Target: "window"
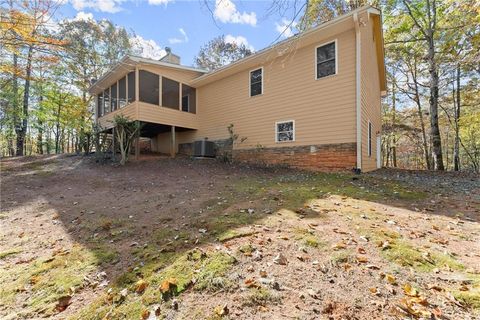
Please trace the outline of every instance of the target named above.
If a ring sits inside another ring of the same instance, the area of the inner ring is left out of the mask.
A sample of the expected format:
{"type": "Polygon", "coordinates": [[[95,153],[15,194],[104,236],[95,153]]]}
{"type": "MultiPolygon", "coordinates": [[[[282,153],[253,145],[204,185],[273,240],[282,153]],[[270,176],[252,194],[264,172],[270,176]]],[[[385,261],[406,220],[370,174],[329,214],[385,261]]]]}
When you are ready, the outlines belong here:
{"type": "Polygon", "coordinates": [[[282,142],[295,141],[295,127],[294,122],[295,121],[292,120],[288,121],[276,122],[276,142],[282,142]]]}
{"type": "Polygon", "coordinates": [[[263,92],[263,68],[260,68],[250,72],[250,96],[252,97],[257,95],[261,95],[263,92]]]}
{"type": "Polygon", "coordinates": [[[103,114],[106,114],[110,112],[110,88],[109,88],[105,90],[103,95],[104,97],[104,110],[103,114]]]}
{"type": "Polygon", "coordinates": [[[117,109],[117,84],[115,84],[111,86],[111,111],[113,111],[117,109]]]}
{"type": "Polygon", "coordinates": [[[125,77],[121,79],[120,79],[118,83],[119,99],[118,103],[118,107],[121,108],[125,106],[126,104],[126,79],[125,77]]]}
{"type": "Polygon", "coordinates": [[[103,101],[103,92],[102,92],[97,95],[97,117],[99,117],[103,116],[103,108],[104,110],[103,101]]]}
{"type": "Polygon", "coordinates": [[[320,46],[316,48],[316,80],[327,76],[336,74],[336,41],[320,46]]]}
{"type": "Polygon", "coordinates": [[[182,111],[193,113],[196,113],[196,89],[184,84],[182,84],[182,111]]]}
{"type": "Polygon", "coordinates": [[[133,71],[129,73],[127,77],[128,85],[128,93],[127,104],[128,104],[136,100],[135,93],[135,72],[133,71]]]}
{"type": "Polygon", "coordinates": [[[140,101],[155,105],[159,105],[159,75],[143,70],[139,70],[139,99],[140,101]]]}
{"type": "Polygon", "coordinates": [[[174,109],[179,109],[179,91],[179,82],[163,77],[162,78],[162,106],[174,109]]]}
{"type": "Polygon", "coordinates": [[[371,157],[372,153],[372,125],[370,121],[368,123],[368,156],[371,157]]]}

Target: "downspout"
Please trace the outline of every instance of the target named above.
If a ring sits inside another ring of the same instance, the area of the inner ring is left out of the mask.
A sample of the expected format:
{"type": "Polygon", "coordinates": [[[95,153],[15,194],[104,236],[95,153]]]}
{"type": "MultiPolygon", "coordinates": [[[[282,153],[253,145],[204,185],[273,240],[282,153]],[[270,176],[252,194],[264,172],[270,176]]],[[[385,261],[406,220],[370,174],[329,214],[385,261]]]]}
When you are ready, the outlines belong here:
{"type": "Polygon", "coordinates": [[[356,78],[355,82],[356,86],[356,125],[356,154],[357,158],[356,163],[356,169],[361,172],[362,166],[362,135],[361,102],[361,43],[360,24],[357,12],[353,14],[354,25],[355,25],[356,57],[356,64],[355,62],[356,70],[356,78]]]}

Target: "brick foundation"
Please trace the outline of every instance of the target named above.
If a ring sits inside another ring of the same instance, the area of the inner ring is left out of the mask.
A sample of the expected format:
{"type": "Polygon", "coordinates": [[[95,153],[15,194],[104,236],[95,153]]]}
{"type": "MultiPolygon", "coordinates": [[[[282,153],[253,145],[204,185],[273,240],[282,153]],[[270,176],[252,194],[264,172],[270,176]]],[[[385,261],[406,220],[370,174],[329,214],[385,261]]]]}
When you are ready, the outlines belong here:
{"type": "Polygon", "coordinates": [[[233,156],[235,160],[260,165],[273,165],[288,166],[303,169],[319,171],[343,171],[350,170],[356,166],[356,143],[343,143],[341,144],[332,144],[286,147],[266,148],[239,150],[233,150],[233,156]]]}

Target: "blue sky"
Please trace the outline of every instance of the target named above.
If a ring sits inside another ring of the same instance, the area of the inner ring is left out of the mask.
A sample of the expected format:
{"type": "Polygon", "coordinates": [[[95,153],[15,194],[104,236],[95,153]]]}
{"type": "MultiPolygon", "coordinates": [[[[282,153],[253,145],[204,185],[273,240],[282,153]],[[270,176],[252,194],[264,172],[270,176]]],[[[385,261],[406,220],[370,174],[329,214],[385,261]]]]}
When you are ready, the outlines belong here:
{"type": "Polygon", "coordinates": [[[280,36],[280,32],[285,31],[279,40],[292,34],[293,30],[287,28],[293,16],[293,10],[287,10],[282,17],[281,13],[267,14],[271,1],[209,0],[209,6],[213,12],[208,11],[203,0],[66,0],[65,4],[59,9],[58,19],[80,19],[93,18],[97,20],[108,19],[134,33],[138,36],[137,40],[138,46],[149,47],[144,50],[144,56],[156,57],[166,46],[171,47],[173,52],[181,56],[183,65],[193,65],[195,56],[198,52],[200,47],[216,36],[224,34],[230,42],[244,43],[255,50],[259,50],[269,45],[280,36]]]}

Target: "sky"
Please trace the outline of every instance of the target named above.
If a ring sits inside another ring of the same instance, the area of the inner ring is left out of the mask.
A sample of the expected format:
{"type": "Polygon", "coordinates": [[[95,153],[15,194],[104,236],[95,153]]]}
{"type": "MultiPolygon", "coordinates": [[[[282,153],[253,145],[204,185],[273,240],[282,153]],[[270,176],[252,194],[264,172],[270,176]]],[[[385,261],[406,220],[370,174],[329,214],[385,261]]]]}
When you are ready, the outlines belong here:
{"type": "Polygon", "coordinates": [[[143,56],[158,59],[165,53],[164,48],[169,46],[174,54],[181,56],[181,64],[190,66],[194,64],[194,57],[202,46],[215,37],[224,34],[227,42],[242,43],[256,51],[260,50],[270,45],[275,41],[281,40],[295,32],[291,27],[290,23],[293,17],[293,9],[280,13],[267,14],[271,5],[271,1],[227,0],[208,0],[210,11],[203,0],[66,0],[57,12],[57,19],[107,19],[135,34],[135,44],[143,49],[143,56]]]}

